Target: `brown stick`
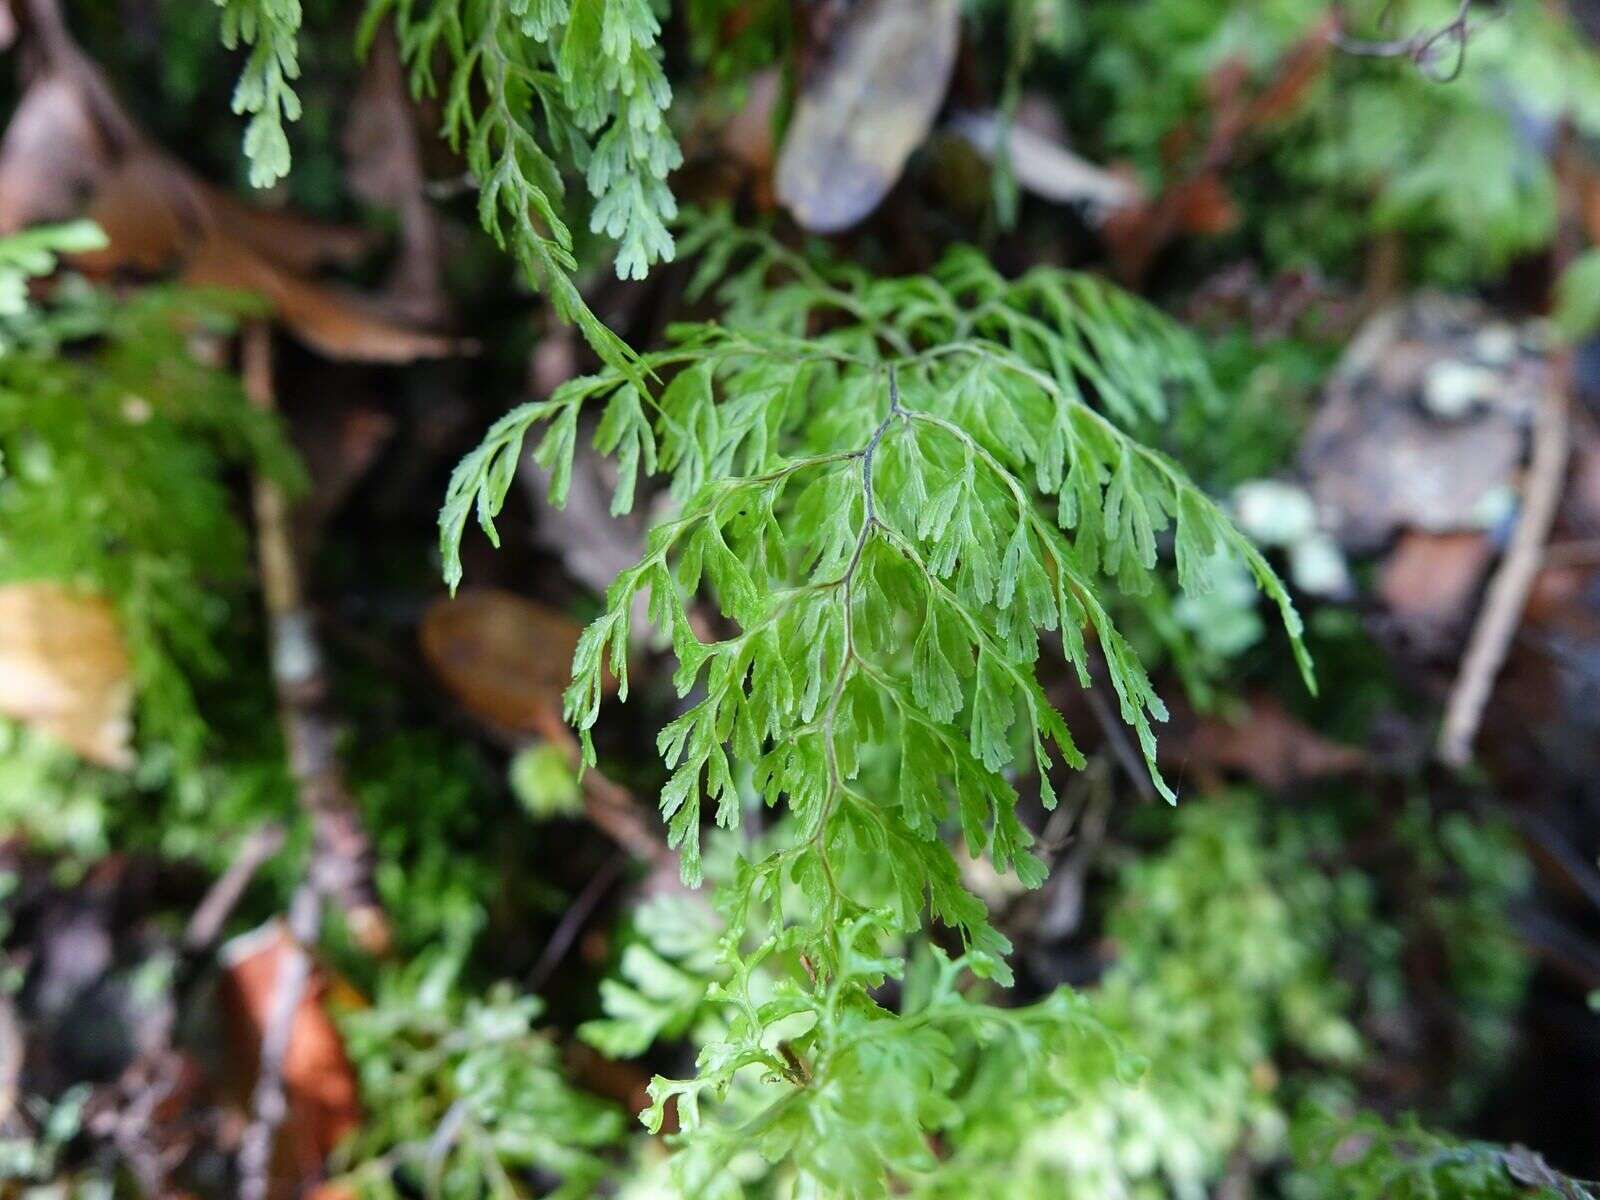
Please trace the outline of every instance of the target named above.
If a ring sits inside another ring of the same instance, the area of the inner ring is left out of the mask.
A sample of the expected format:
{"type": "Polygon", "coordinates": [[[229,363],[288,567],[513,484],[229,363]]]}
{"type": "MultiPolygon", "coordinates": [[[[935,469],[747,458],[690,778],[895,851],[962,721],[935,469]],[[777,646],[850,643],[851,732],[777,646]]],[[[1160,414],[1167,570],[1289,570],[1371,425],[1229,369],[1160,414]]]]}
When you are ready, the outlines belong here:
{"type": "Polygon", "coordinates": [[[1568,413],[1565,386],[1552,386],[1535,411],[1532,456],[1523,495],[1523,508],[1506,553],[1497,569],[1476,620],[1446,710],[1436,754],[1444,764],[1458,768],[1470,762],[1472,748],[1489,696],[1521,619],[1533,583],[1544,557],[1544,548],[1558,506],[1569,449],[1568,413]]]}
{"type": "Polygon", "coordinates": [[[1087,703],[1101,729],[1115,760],[1134,787],[1141,801],[1147,803],[1155,801],[1156,795],[1150,776],[1150,770],[1141,756],[1136,752],[1127,736],[1122,722],[1101,693],[1098,685],[1092,685],[1083,692],[1087,703]]]}
{"type": "MultiPolygon", "coordinates": [[[[311,878],[319,892],[340,904],[354,939],[371,954],[387,951],[391,932],[372,881],[373,851],[359,813],[349,795],[336,747],[337,722],[329,704],[329,689],[310,608],[305,603],[289,533],[288,504],[281,488],[271,479],[257,473],[253,486],[260,574],[269,622],[272,669],[290,770],[301,805],[311,818],[313,830],[311,878]]],[[[253,406],[266,411],[274,410],[270,327],[257,321],[246,328],[241,346],[245,390],[253,406]]]]}
{"type": "Polygon", "coordinates": [[[677,857],[668,847],[656,822],[650,820],[629,791],[606,776],[595,767],[583,768],[579,743],[556,711],[537,714],[538,733],[561,752],[573,770],[582,772],[581,785],[586,816],[598,828],[629,854],[658,868],[673,864],[677,857]]]}
{"type": "Polygon", "coordinates": [[[242,843],[235,858],[221,877],[214,883],[191,916],[184,933],[184,948],[189,954],[198,953],[213,944],[258,869],[282,848],[285,838],[284,830],[278,825],[269,823],[254,830],[242,843]]]}
{"type": "Polygon", "coordinates": [[[20,1083],[25,1049],[21,1027],[9,996],[0,994],[0,1131],[10,1131],[12,1119],[17,1110],[17,1104],[20,1094],[20,1083]]]}

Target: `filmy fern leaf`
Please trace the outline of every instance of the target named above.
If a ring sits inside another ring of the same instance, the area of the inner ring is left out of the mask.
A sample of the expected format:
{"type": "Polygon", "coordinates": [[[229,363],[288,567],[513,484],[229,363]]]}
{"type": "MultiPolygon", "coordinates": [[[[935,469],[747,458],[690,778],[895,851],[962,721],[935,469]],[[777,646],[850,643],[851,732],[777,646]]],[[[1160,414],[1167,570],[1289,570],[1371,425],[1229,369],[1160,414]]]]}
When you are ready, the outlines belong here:
{"type": "Polygon", "coordinates": [[[649,0],[375,0],[368,12],[365,37],[391,12],[415,92],[443,95],[444,135],[464,156],[478,184],[480,221],[533,284],[545,290],[560,318],[577,326],[605,363],[627,372],[632,351],[592,313],[570,278],[578,267],[563,202],[565,166],[581,170],[593,201],[589,228],[617,242],[617,276],[639,280],[655,262],[672,260],[675,245],[667,224],[678,214],[665,178],[683,159],[665,116],[672,94],[660,62],[658,19],[649,0]],[[433,70],[440,56],[450,64],[441,89],[433,70]]]}
{"type": "Polygon", "coordinates": [[[301,105],[292,83],[299,76],[298,37],[302,16],[300,0],[214,0],[221,10],[221,36],[224,46],[231,50],[243,45],[250,49],[232,98],[233,112],[250,116],[244,139],[244,152],[250,164],[250,183],[256,187],[269,187],[288,174],[292,157],[284,125],[300,118],[301,105]]]}
{"type": "MultiPolygon", "coordinates": [[[[1007,283],[972,251],[956,251],[930,277],[876,281],[842,269],[824,274],[768,241],[707,220],[720,253],[744,246],[755,258],[723,283],[727,323],[677,328],[672,348],[644,356],[640,366],[671,381],[655,392],[615,370],[575,380],[506,416],[455,473],[441,518],[447,579],[460,580],[458,544],[471,511],[491,534],[529,429],[546,426],[535,454],[552,473],[552,501],[562,503],[583,406],[604,404],[596,444],[619,457],[618,509],[629,506],[640,466],[669,473],[680,510],[652,532],[645,558],[620,576],[578,649],[567,715],[586,734],[597,718],[603,670],[614,672],[625,698],[633,596],[649,594],[651,620],[674,639],[680,694],[703,697],[661,733],[660,749],[673,773],[661,801],[688,880],[697,880],[701,802],[715,800],[721,824],[738,821],[729,753],[750,764],[769,804],[783,798],[808,825],[809,840],[777,869],[812,877],[845,842],[907,861],[906,917],[929,885],[934,828],[955,809],[970,847],[1035,876],[1007,772],[1020,748],[1038,769],[1048,803],[1051,758],[1080,762],[1072,737],[1034,675],[1041,632],[1056,631],[1084,686],[1093,677],[1089,638],[1097,641],[1125,719],[1135,730],[1155,778],[1153,726],[1166,712],[1101,598],[1105,574],[1130,593],[1144,590],[1157,563],[1158,539],[1170,531],[1183,588],[1204,591],[1206,565],[1220,549],[1240,555],[1281,612],[1309,681],[1298,619],[1284,589],[1257,551],[1171,461],[1127,435],[1118,421],[1163,413],[1170,384],[1206,385],[1188,338],[1148,306],[1090,277],[1043,270],[1007,283]],[[894,801],[867,798],[855,785],[863,755],[885,750],[904,763],[894,801]],[[686,606],[704,585],[738,633],[706,644],[692,632],[686,606]],[[804,330],[825,318],[837,323],[810,338],[804,330]],[[780,269],[793,281],[761,287],[780,269]]],[[[936,914],[978,936],[955,887],[933,891],[936,914]]]]}
{"type": "MultiPolygon", "coordinates": [[[[704,254],[695,286],[716,287],[724,322],[680,326],[632,372],[604,369],[506,415],[454,474],[441,518],[446,577],[460,580],[459,542],[473,514],[490,534],[531,430],[544,429],[534,455],[550,474],[552,502],[564,502],[584,408],[598,410],[593,442],[618,462],[617,512],[632,506],[640,470],[667,475],[677,508],[651,530],[643,557],[616,579],[576,651],[565,714],[589,743],[609,671],[625,700],[636,598],[672,645],[685,710],[659,733],[658,747],[669,773],[660,806],[687,883],[701,882],[701,821],[736,828],[748,798],[786,809],[784,836],[738,860],[721,890],[721,973],[706,995],[727,1007],[725,1034],[704,1046],[694,1080],[655,1082],[651,1124],[673,1100],[685,1135],[676,1178],[684,1195],[705,1195],[732,1155],[751,1148],[786,1159],[823,1195],[880,1195],[882,1177],[927,1169],[927,1135],[954,1118],[947,1100],[961,1075],[937,1020],[883,1010],[871,993],[904,967],[886,948],[933,916],[966,944],[952,971],[1009,982],[1008,943],[967,888],[943,831],[958,828],[968,850],[1036,887],[1046,875],[1017,812],[1019,776],[1032,773],[1045,806],[1054,807],[1054,768],[1084,761],[1038,673],[1044,639],[1056,639],[1082,687],[1107,676],[1162,793],[1174,796],[1156,770],[1154,725],[1166,710],[1109,609],[1108,579],[1124,594],[1145,590],[1169,541],[1183,589],[1200,593],[1218,553],[1238,555],[1279,608],[1309,683],[1298,618],[1284,589],[1258,552],[1173,463],[1126,432],[1127,425],[1164,415],[1172,389],[1208,387],[1195,345],[1155,309],[1089,276],[1042,269],[1008,282],[974,251],[954,251],[929,275],[881,280],[846,266],[817,264],[711,216],[684,241],[704,254]],[[702,1100],[722,1104],[739,1078],[767,1080],[746,1119],[701,1121],[702,1100]],[[724,637],[703,641],[689,611],[701,594],[713,601],[724,637]]],[[[590,1031],[634,1049],[662,1029],[626,1020],[590,1031]]],[[[1050,1009],[1033,1036],[1082,1039],[1066,1012],[1050,1009]]],[[[978,1004],[961,1016],[969,1032],[998,1017],[978,1004]]],[[[630,1015],[618,993],[612,1016],[630,1015]]]]}

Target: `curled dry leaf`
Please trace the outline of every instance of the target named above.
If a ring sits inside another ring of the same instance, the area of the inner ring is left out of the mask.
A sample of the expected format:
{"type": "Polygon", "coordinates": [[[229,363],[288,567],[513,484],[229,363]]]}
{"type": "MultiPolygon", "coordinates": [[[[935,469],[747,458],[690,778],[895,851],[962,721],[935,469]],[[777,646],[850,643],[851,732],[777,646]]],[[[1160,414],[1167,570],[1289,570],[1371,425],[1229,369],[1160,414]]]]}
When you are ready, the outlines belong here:
{"type": "Polygon", "coordinates": [[[443,285],[443,236],[437,212],[426,196],[426,181],[414,112],[393,31],[386,26],[375,39],[366,59],[360,86],[350,108],[342,142],[346,158],[346,179],[351,192],[364,202],[396,212],[401,236],[399,252],[385,290],[395,310],[423,323],[440,320],[448,307],[443,285]]]}
{"type": "MultiPolygon", "coordinates": [[[[359,1125],[362,1119],[356,1075],[326,1004],[340,985],[314,964],[312,979],[295,1014],[283,1065],[283,1083],[289,1111],[278,1135],[272,1166],[273,1196],[299,1195],[306,1184],[318,1178],[332,1149],[359,1125]]],[[[222,951],[224,972],[219,993],[238,1095],[248,1097],[259,1065],[261,1040],[273,1006],[280,972],[290,947],[290,935],[280,921],[274,921],[227,944],[222,951]]]]}
{"type": "Polygon", "coordinates": [[[803,85],[777,164],[776,193],[801,226],[813,232],[834,233],[851,227],[873,211],[900,176],[911,153],[926,139],[948,88],[958,45],[960,12],[957,0],[865,0],[837,26],[823,60],[803,85]]]}
{"type": "MultiPolygon", "coordinates": [[[[250,291],[262,297],[289,331],[318,352],[338,360],[401,363],[453,353],[457,348],[453,340],[390,321],[365,300],[296,274],[296,257],[258,253],[247,237],[271,242],[272,222],[240,223],[226,216],[242,205],[215,205],[216,192],[193,179],[178,164],[153,152],[134,152],[103,181],[87,213],[107,235],[109,246],[76,259],[82,269],[99,274],[130,270],[151,274],[174,271],[188,284],[250,291]]],[[[348,249],[332,237],[316,251],[326,259],[331,249],[348,249]]]]}
{"type": "Polygon", "coordinates": [[[420,638],[423,654],[431,670],[462,705],[477,718],[496,728],[519,733],[538,733],[563,744],[571,739],[561,719],[562,694],[570,681],[572,657],[582,628],[564,615],[511,592],[495,589],[471,589],[432,605],[422,619],[420,638]]]}
{"type": "Polygon", "coordinates": [[[119,619],[105,599],[47,582],[25,582],[0,587],[0,713],[61,740],[88,761],[120,770],[133,766],[131,743],[133,693],[129,660],[119,619]]]}
{"type": "Polygon", "coordinates": [[[0,141],[0,233],[10,234],[32,224],[66,220],[81,213],[84,200],[109,170],[112,151],[93,116],[82,90],[65,73],[51,73],[37,78],[22,95],[0,141]]]}

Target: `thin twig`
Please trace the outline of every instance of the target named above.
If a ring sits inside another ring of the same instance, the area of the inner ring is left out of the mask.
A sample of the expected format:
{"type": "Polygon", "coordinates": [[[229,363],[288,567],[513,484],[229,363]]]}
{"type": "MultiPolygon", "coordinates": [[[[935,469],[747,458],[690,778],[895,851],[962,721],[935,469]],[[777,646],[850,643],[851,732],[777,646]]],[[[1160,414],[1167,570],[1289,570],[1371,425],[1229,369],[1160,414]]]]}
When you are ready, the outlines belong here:
{"type": "Polygon", "coordinates": [[[1569,449],[1568,409],[1564,386],[1552,386],[1535,411],[1532,456],[1523,496],[1522,511],[1506,553],[1493,578],[1473,628],[1447,707],[1438,746],[1438,758],[1446,764],[1458,768],[1470,761],[1472,746],[1494,683],[1515,634],[1544,554],[1544,548],[1558,506],[1569,449]]]}
{"type": "Polygon", "coordinates": [[[1477,27],[1468,20],[1473,0],[1460,0],[1455,16],[1443,25],[1423,30],[1409,37],[1384,40],[1369,40],[1350,37],[1344,33],[1342,25],[1333,32],[1332,42],[1341,51],[1357,56],[1383,58],[1407,58],[1421,71],[1436,82],[1445,83],[1454,81],[1464,71],[1469,41],[1477,27]],[[1447,45],[1454,47],[1454,56],[1448,69],[1443,71],[1438,66],[1440,52],[1447,45]]]}
{"type": "MultiPolygon", "coordinates": [[[[253,487],[260,573],[270,628],[272,670],[290,769],[300,804],[311,818],[313,833],[311,876],[322,893],[340,904],[355,940],[370,953],[386,952],[390,939],[389,923],[379,903],[373,881],[373,851],[358,811],[350,796],[336,749],[337,724],[328,702],[329,688],[309,606],[305,603],[289,530],[289,504],[276,481],[258,472],[253,487]]],[[[275,408],[270,327],[260,321],[246,327],[241,348],[245,389],[252,405],[267,412],[275,408]]]]}
{"type": "Polygon", "coordinates": [[[252,1094],[251,1119],[241,1138],[238,1159],[240,1200],[268,1200],[273,1139],[287,1112],[288,1104],[284,1081],[284,1067],[296,1016],[305,995],[310,976],[311,964],[308,949],[318,938],[322,901],[319,888],[309,879],[296,890],[289,909],[287,946],[280,960],[271,1003],[261,1041],[258,1077],[252,1094]]]}
{"type": "Polygon", "coordinates": [[[1143,802],[1154,801],[1155,795],[1148,768],[1139,754],[1135,752],[1122,723],[1103,697],[1098,686],[1091,686],[1083,692],[1091,711],[1102,731],[1119,766],[1129,779],[1143,802]]]}
{"type": "Polygon", "coordinates": [[[192,915],[186,927],[183,941],[185,950],[192,954],[200,952],[213,943],[259,868],[282,848],[285,838],[284,830],[277,824],[265,824],[249,834],[240,846],[236,856],[222,876],[214,883],[192,915]]]}
{"type": "Polygon", "coordinates": [[[20,1024],[9,996],[0,992],[0,1131],[9,1132],[12,1118],[17,1111],[17,1103],[20,1093],[20,1083],[24,1057],[24,1043],[20,1024]]]}
{"type": "Polygon", "coordinates": [[[1103,759],[1088,777],[1089,792],[1077,825],[1076,836],[1071,848],[1053,870],[1047,884],[1043,911],[1036,925],[1037,936],[1046,941],[1061,941],[1071,936],[1081,924],[1087,876],[1104,842],[1114,795],[1103,759]]]}
{"type": "Polygon", "coordinates": [[[625,861],[622,856],[612,855],[587,883],[567,909],[548,941],[528,980],[528,989],[531,993],[540,991],[564,957],[589,917],[619,876],[625,861]]]}

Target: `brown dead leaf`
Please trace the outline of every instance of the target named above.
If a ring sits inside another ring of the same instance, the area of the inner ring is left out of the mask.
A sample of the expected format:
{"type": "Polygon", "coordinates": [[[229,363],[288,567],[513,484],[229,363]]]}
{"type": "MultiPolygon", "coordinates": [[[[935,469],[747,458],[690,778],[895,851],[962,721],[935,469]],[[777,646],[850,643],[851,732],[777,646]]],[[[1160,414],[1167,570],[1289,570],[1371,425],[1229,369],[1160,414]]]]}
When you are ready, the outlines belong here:
{"type": "Polygon", "coordinates": [[[413,107],[393,31],[386,25],[375,39],[366,60],[358,92],[351,105],[342,143],[346,158],[346,179],[353,194],[367,203],[396,212],[400,229],[400,251],[385,289],[390,305],[410,319],[430,324],[444,318],[447,306],[443,285],[443,236],[437,213],[426,194],[426,180],[413,107]]]}
{"type": "MultiPolygon", "coordinates": [[[[286,264],[260,254],[233,231],[239,226],[225,216],[233,209],[212,207],[217,193],[190,176],[179,164],[151,150],[131,152],[103,181],[87,213],[108,236],[106,248],[74,257],[75,266],[93,275],[130,271],[149,275],[173,272],[191,285],[241,290],[261,296],[286,328],[307,345],[334,360],[401,363],[451,354],[459,348],[451,339],[399,324],[382,315],[371,302],[296,274],[286,264]]],[[[257,237],[271,225],[254,227],[257,237]]]]}
{"type": "Polygon", "coordinates": [[[1459,625],[1470,613],[1472,601],[1495,553],[1489,536],[1480,532],[1435,534],[1414,530],[1403,533],[1381,567],[1377,593],[1389,614],[1403,620],[1447,628],[1459,625]]]}
{"type": "Polygon", "coordinates": [[[759,176],[769,175],[773,168],[776,156],[773,124],[774,114],[782,98],[782,72],[777,68],[770,68],[754,74],[747,83],[745,101],[722,128],[720,141],[723,150],[748,170],[759,176]]]}
{"type": "Polygon", "coordinates": [[[1297,111],[1313,85],[1323,75],[1337,23],[1332,13],[1278,59],[1262,87],[1250,94],[1250,71],[1243,59],[1231,58],[1221,63],[1206,82],[1210,110],[1203,122],[1189,122],[1170,131],[1164,140],[1165,157],[1175,166],[1187,158],[1187,166],[1174,171],[1171,183],[1145,205],[1115,213],[1105,230],[1119,277],[1132,283],[1140,280],[1163,248],[1181,233],[1215,234],[1232,229],[1239,217],[1225,180],[1226,172],[1251,150],[1252,135],[1297,111]]]}
{"type": "Polygon", "coordinates": [[[119,619],[105,599],[48,582],[24,582],[0,587],[0,713],[61,740],[90,762],[123,770],[134,765],[130,742],[133,693],[129,661],[119,619]]]}
{"type": "Polygon", "coordinates": [[[495,727],[519,733],[541,733],[560,743],[571,739],[561,719],[561,696],[571,678],[571,662],[582,627],[566,616],[513,593],[495,589],[472,589],[432,604],[421,622],[420,639],[425,661],[446,687],[474,716],[495,727]]]}
{"type": "Polygon", "coordinates": [[[1186,182],[1173,192],[1177,226],[1183,232],[1201,235],[1214,236],[1228,232],[1238,225],[1240,218],[1238,206],[1217,173],[1209,172],[1186,182]]]}
{"type": "Polygon", "coordinates": [[[1552,384],[1552,364],[1529,332],[1503,320],[1485,305],[1424,293],[1369,320],[1353,340],[1325,389],[1325,397],[1300,447],[1299,464],[1325,527],[1352,553],[1379,550],[1393,535],[1407,528],[1439,533],[1482,529],[1516,487],[1530,413],[1552,384]]]}
{"type": "Polygon", "coordinates": [[[372,303],[311,280],[306,273],[322,263],[349,263],[366,250],[369,236],[360,230],[321,223],[291,212],[255,209],[202,181],[151,144],[117,102],[102,72],[76,46],[52,9],[48,21],[26,32],[46,66],[31,78],[0,144],[0,234],[39,222],[86,215],[100,224],[111,242],[107,248],[79,258],[75,264],[89,272],[175,273],[187,283],[244,290],[261,294],[291,333],[319,352],[340,360],[401,363],[460,352],[464,345],[390,319],[372,303]]]}
{"type": "Polygon", "coordinates": [[[353,266],[373,250],[378,239],[371,229],[322,221],[283,208],[269,209],[247,204],[231,193],[208,183],[196,181],[206,208],[217,227],[225,230],[255,253],[287,271],[303,275],[325,266],[353,266]]]}
{"type": "MultiPolygon", "coordinates": [[[[310,983],[293,1018],[282,1074],[288,1112],[279,1132],[272,1165],[273,1195],[285,1197],[300,1193],[304,1184],[319,1178],[330,1151],[362,1122],[357,1080],[340,1035],[328,1011],[329,994],[340,985],[314,964],[310,983]]],[[[290,936],[281,922],[276,921],[231,941],[222,951],[224,971],[219,992],[239,1097],[248,1097],[258,1074],[261,1041],[275,998],[279,975],[290,947],[290,936]]]]}
{"type": "Polygon", "coordinates": [[[777,163],[776,195],[804,229],[821,233],[839,232],[859,222],[875,208],[898,179],[911,153],[925,140],[946,93],[954,65],[959,34],[959,0],[864,0],[836,25],[824,60],[804,83],[777,163]]]}
{"type": "Polygon", "coordinates": [[[1282,789],[1298,781],[1330,777],[1360,771],[1368,761],[1362,749],[1331,741],[1303,724],[1270,696],[1260,694],[1248,700],[1244,718],[1234,723],[1217,717],[1206,717],[1182,744],[1180,752],[1191,767],[1241,773],[1270,790],[1282,789]]]}
{"type": "Polygon", "coordinates": [[[258,294],[268,302],[279,321],[298,339],[329,358],[347,361],[400,364],[459,353],[469,348],[467,343],[402,325],[387,318],[374,303],[352,293],[295,276],[254,255],[243,244],[214,230],[190,257],[182,274],[185,281],[195,285],[234,288],[258,294]]]}

